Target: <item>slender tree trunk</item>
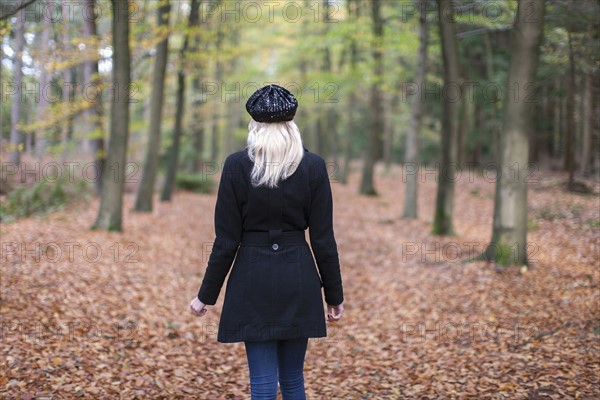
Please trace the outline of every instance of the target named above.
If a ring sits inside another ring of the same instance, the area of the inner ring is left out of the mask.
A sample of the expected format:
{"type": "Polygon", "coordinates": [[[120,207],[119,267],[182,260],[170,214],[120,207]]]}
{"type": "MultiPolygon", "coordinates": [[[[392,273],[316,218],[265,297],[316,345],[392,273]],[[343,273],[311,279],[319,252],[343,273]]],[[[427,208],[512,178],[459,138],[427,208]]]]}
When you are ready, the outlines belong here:
{"type": "MultiPolygon", "coordinates": [[[[153,207],[153,196],[158,166],[158,162],[160,146],[162,115],[162,111],[164,100],[164,87],[165,73],[168,56],[168,33],[162,33],[166,36],[157,46],[153,77],[152,90],[150,124],[150,132],[142,176],[137,195],[135,210],[142,212],[151,212],[153,207]]],[[[169,24],[170,6],[170,0],[163,0],[157,12],[158,20],[158,26],[162,28],[168,28],[169,24]]]]}
{"type": "Polygon", "coordinates": [[[492,240],[485,253],[486,257],[502,265],[514,264],[527,265],[527,188],[529,131],[532,127],[532,103],[525,100],[534,92],[534,83],[539,57],[539,51],[542,38],[545,9],[545,0],[529,0],[519,2],[511,39],[509,76],[506,88],[508,93],[510,88],[519,87],[519,97],[514,101],[505,101],[503,131],[500,142],[500,164],[499,177],[496,182],[493,230],[492,240]],[[528,18],[523,18],[527,11],[528,18]]]}
{"type": "MultiPolygon", "coordinates": [[[[179,155],[180,139],[182,135],[182,127],[185,103],[185,80],[186,76],[185,71],[186,59],[190,38],[187,32],[180,52],[180,61],[178,75],[178,82],[176,98],[176,109],[175,122],[172,145],[168,154],[168,159],[167,172],[161,197],[161,201],[170,201],[175,181],[178,165],[179,155]]],[[[191,0],[188,28],[192,28],[197,26],[199,21],[199,0],[191,0]]]]}
{"type": "MultiPolygon", "coordinates": [[[[471,126],[472,117],[471,114],[471,106],[472,104],[469,96],[463,93],[459,105],[459,121],[457,131],[457,149],[456,162],[459,166],[463,165],[466,150],[465,146],[471,126]]],[[[463,69],[463,77],[459,78],[459,84],[462,86],[466,82],[470,82],[467,71],[463,69]]]]}
{"type": "Polygon", "coordinates": [[[545,107],[544,112],[545,126],[544,135],[545,133],[544,147],[543,151],[546,155],[551,157],[553,153],[553,142],[554,120],[554,114],[556,97],[555,92],[554,82],[549,80],[547,93],[546,100],[544,104],[545,107]]]}
{"type": "Polygon", "coordinates": [[[537,89],[540,93],[540,101],[536,102],[532,108],[534,115],[533,124],[534,122],[534,128],[529,131],[530,136],[529,155],[528,157],[531,163],[538,163],[539,161],[540,144],[545,130],[543,114],[544,112],[545,99],[547,98],[547,86],[541,86],[537,89]]]}
{"type": "Polygon", "coordinates": [[[113,11],[112,31],[113,37],[113,78],[114,96],[112,100],[111,119],[111,129],[107,160],[103,170],[101,200],[99,212],[93,228],[114,231],[122,231],[122,199],[125,177],[125,171],[129,130],[130,74],[131,68],[130,63],[128,3],[118,0],[111,0],[113,11]]]}
{"type": "MultiPolygon", "coordinates": [[[[329,158],[331,147],[331,139],[335,134],[335,122],[332,115],[332,108],[330,104],[326,102],[327,98],[327,93],[323,87],[319,87],[319,97],[317,100],[320,106],[320,110],[317,114],[318,120],[316,121],[318,150],[327,160],[329,158]]],[[[331,22],[330,17],[331,10],[330,8],[331,0],[322,0],[322,8],[323,12],[321,30],[321,35],[326,38],[329,34],[331,22]]],[[[332,73],[332,65],[331,54],[329,46],[326,43],[322,45],[322,57],[321,70],[326,77],[332,73]]]]}
{"type": "MultiPolygon", "coordinates": [[[[498,125],[499,127],[498,114],[498,103],[499,99],[486,99],[492,102],[491,107],[492,112],[491,121],[485,125],[490,127],[491,134],[492,150],[491,152],[495,158],[499,152],[498,150],[499,146],[499,132],[498,125]]],[[[492,49],[490,37],[490,33],[486,33],[483,37],[486,54],[486,74],[489,82],[495,82],[494,69],[493,49],[492,49]]]]}
{"type": "Polygon", "coordinates": [[[221,131],[222,127],[221,118],[224,109],[222,100],[223,86],[223,74],[222,47],[225,36],[223,24],[219,20],[218,23],[216,42],[215,78],[219,88],[218,93],[219,98],[216,104],[214,114],[213,112],[211,131],[211,159],[215,162],[219,162],[221,158],[221,155],[219,151],[219,143],[221,136],[221,131]]]}
{"type": "Polygon", "coordinates": [[[572,44],[572,39],[571,32],[567,32],[568,36],[569,60],[569,71],[567,91],[566,116],[566,122],[567,126],[565,148],[564,169],[568,171],[569,176],[567,186],[569,190],[573,190],[574,181],[575,159],[576,124],[575,123],[575,63],[572,44]]]}
{"type": "MultiPolygon", "coordinates": [[[[40,75],[40,97],[37,109],[36,115],[38,123],[44,122],[47,117],[49,104],[48,99],[50,92],[49,86],[51,79],[51,74],[46,67],[47,63],[44,62],[41,68],[40,75]]],[[[34,146],[36,155],[37,158],[41,160],[44,156],[47,144],[48,129],[44,128],[41,128],[36,131],[36,138],[34,146]]],[[[49,57],[49,43],[52,26],[50,18],[44,18],[44,26],[41,37],[42,45],[41,54],[42,52],[43,57],[49,57]]],[[[53,0],[47,0],[45,5],[49,10],[53,5],[53,0]]]]}
{"type": "MultiPolygon", "coordinates": [[[[14,84],[17,89],[15,94],[12,99],[11,112],[10,150],[8,159],[10,163],[16,164],[17,168],[20,164],[23,141],[23,135],[17,124],[22,123],[22,100],[21,91],[23,79],[23,53],[25,46],[25,11],[17,12],[16,21],[13,28],[14,30],[15,43],[13,69],[13,78],[14,84]]],[[[20,7],[24,0],[21,0],[18,5],[20,7]]]]}
{"type": "Polygon", "coordinates": [[[428,0],[419,0],[420,16],[419,41],[420,39],[418,66],[416,80],[416,92],[413,97],[411,119],[406,141],[406,147],[405,160],[406,166],[404,169],[406,183],[405,188],[405,196],[403,218],[412,218],[414,219],[418,217],[417,200],[417,194],[419,171],[419,133],[421,129],[421,125],[423,112],[423,102],[421,97],[422,89],[426,81],[427,63],[428,32],[427,13],[427,4],[428,0]]]}
{"type": "MultiPolygon", "coordinates": [[[[560,150],[561,146],[562,124],[562,114],[563,98],[560,94],[556,94],[555,97],[554,123],[553,138],[553,149],[552,154],[553,158],[559,157],[560,150]]],[[[559,78],[557,81],[556,92],[560,93],[561,89],[561,81],[559,78]]]]}
{"type": "Polygon", "coordinates": [[[600,71],[595,70],[592,79],[592,88],[591,105],[592,111],[590,116],[591,132],[592,136],[591,139],[591,145],[592,153],[590,157],[590,167],[596,171],[600,171],[600,71]]]}
{"type": "MultiPolygon", "coordinates": [[[[104,168],[104,162],[106,157],[105,150],[103,124],[103,112],[102,105],[99,94],[91,99],[92,105],[88,110],[88,115],[91,134],[88,135],[89,147],[93,155],[95,168],[98,173],[95,182],[96,193],[100,194],[102,186],[101,172],[104,168]]],[[[97,34],[95,9],[94,8],[95,0],[85,0],[88,10],[88,14],[84,21],[85,37],[91,40],[94,53],[94,58],[85,62],[84,69],[84,78],[85,84],[97,89],[99,91],[101,83],[101,79],[99,75],[98,61],[97,57],[98,51],[98,44],[100,39],[97,34]]]]}
{"type": "MultiPolygon", "coordinates": [[[[197,63],[201,66],[193,73],[192,87],[193,91],[192,100],[192,105],[193,109],[192,114],[192,127],[191,125],[194,153],[193,151],[192,166],[192,171],[197,173],[201,171],[201,164],[205,147],[204,143],[205,137],[205,129],[206,121],[203,120],[202,113],[206,101],[206,97],[201,84],[201,69],[205,64],[197,63]]],[[[196,33],[190,50],[192,53],[198,51],[207,50],[207,44],[205,41],[202,46],[202,50],[197,50],[200,48],[199,37],[196,33]]],[[[199,21],[194,27],[197,29],[199,28],[199,21]]]]}
{"type": "Polygon", "coordinates": [[[593,112],[592,102],[593,92],[593,73],[589,70],[585,76],[583,123],[582,152],[580,171],[582,175],[587,175],[589,172],[591,149],[592,128],[593,118],[592,114],[593,112]]]}
{"type": "MultiPolygon", "coordinates": [[[[343,167],[341,168],[340,181],[342,183],[347,183],[350,170],[350,162],[352,158],[352,146],[354,134],[356,130],[356,118],[354,117],[355,113],[348,113],[346,119],[346,127],[343,138],[343,167]]],[[[357,73],[356,71],[358,60],[358,50],[355,35],[348,35],[349,39],[350,71],[351,76],[355,77],[357,73]]],[[[349,19],[355,22],[359,14],[357,0],[348,0],[347,4],[347,8],[349,19]]],[[[352,90],[348,97],[348,110],[356,110],[357,106],[357,97],[354,89],[352,90]]]]}
{"type": "Polygon", "coordinates": [[[599,75],[598,71],[590,71],[586,74],[586,78],[584,122],[585,126],[583,138],[584,138],[581,172],[584,176],[590,175],[596,166],[597,159],[600,152],[600,111],[598,101],[599,101],[600,89],[599,75]]]}
{"type": "MultiPolygon", "coordinates": [[[[240,112],[241,108],[238,100],[239,92],[235,86],[236,82],[222,82],[222,89],[224,93],[222,99],[223,105],[225,109],[224,123],[223,148],[223,158],[235,150],[235,132],[238,128],[241,117],[240,112]]],[[[239,44],[240,32],[239,24],[235,23],[229,29],[228,41],[231,48],[238,48],[239,44]]],[[[225,76],[232,76],[237,72],[239,57],[236,55],[232,55],[225,67],[225,76]]],[[[239,0],[235,1],[239,5],[239,0]]]]}
{"type": "Polygon", "coordinates": [[[383,153],[383,162],[385,170],[389,170],[392,160],[393,133],[392,114],[393,114],[392,107],[392,98],[391,94],[383,94],[383,107],[384,109],[382,119],[383,117],[383,129],[384,143],[382,151],[383,153]]]}
{"type": "MultiPolygon", "coordinates": [[[[461,94],[458,104],[458,121],[456,141],[456,157],[455,161],[459,167],[463,165],[465,152],[465,144],[471,125],[471,107],[472,99],[468,90],[461,94]]],[[[470,82],[470,72],[465,63],[459,63],[459,74],[458,83],[462,89],[465,82],[470,82]]],[[[462,49],[462,56],[458,44],[457,46],[458,59],[470,60],[470,54],[468,46],[464,46],[462,49]]]]}
{"type": "MultiPolygon", "coordinates": [[[[350,173],[350,163],[352,159],[352,145],[355,131],[356,127],[356,120],[354,117],[354,113],[349,113],[347,116],[347,128],[344,133],[343,140],[343,153],[344,151],[343,160],[343,165],[341,169],[340,182],[344,184],[348,182],[348,178],[350,173]]],[[[349,96],[348,101],[349,109],[356,109],[357,105],[356,95],[353,90],[349,96]]]]}
{"type": "MultiPolygon", "coordinates": [[[[24,140],[25,150],[29,157],[33,156],[33,142],[35,138],[35,132],[30,132],[25,134],[24,140]]],[[[31,112],[27,112],[24,117],[24,124],[27,125],[29,124],[33,117],[31,112]]],[[[32,103],[27,98],[24,105],[28,110],[32,109],[32,103]]]]}
{"type": "Polygon", "coordinates": [[[438,183],[435,212],[432,233],[438,235],[450,235],[454,234],[452,219],[454,198],[457,152],[458,103],[457,98],[460,94],[460,87],[458,87],[458,52],[456,39],[453,2],[446,0],[438,0],[439,20],[444,70],[444,84],[441,149],[441,161],[438,176],[438,183]]]}
{"type": "MultiPolygon", "coordinates": [[[[73,71],[71,67],[66,67],[62,72],[63,80],[62,95],[64,124],[62,126],[62,147],[61,156],[64,161],[69,153],[71,143],[73,138],[73,114],[74,104],[72,103],[73,99],[70,95],[74,89],[75,80],[73,76],[73,71]]],[[[71,47],[69,44],[70,39],[69,34],[69,24],[64,23],[61,27],[62,31],[62,38],[63,62],[68,62],[69,58],[67,55],[71,47]]],[[[69,12],[71,6],[66,0],[62,4],[62,17],[63,21],[69,21],[70,17],[69,12]]]]}
{"type": "Polygon", "coordinates": [[[483,104],[479,101],[474,103],[474,130],[476,133],[474,140],[475,140],[475,146],[473,152],[471,156],[471,162],[475,165],[479,165],[482,152],[482,134],[484,123],[483,124],[484,119],[483,104]]]}
{"type": "Polygon", "coordinates": [[[205,123],[207,122],[202,119],[202,107],[205,102],[204,95],[202,92],[202,87],[200,81],[200,75],[197,71],[192,84],[195,95],[192,104],[194,108],[192,119],[194,121],[191,129],[193,130],[193,141],[194,151],[192,163],[192,170],[195,172],[200,172],[201,170],[202,155],[204,150],[205,130],[205,123]]]}
{"type": "Polygon", "coordinates": [[[381,0],[372,0],[371,4],[373,24],[373,33],[374,39],[372,45],[372,54],[374,62],[373,79],[370,95],[370,129],[368,133],[368,139],[364,159],[362,178],[360,188],[360,194],[373,195],[377,195],[374,185],[374,168],[380,152],[380,137],[383,132],[383,125],[382,86],[381,82],[383,75],[383,54],[382,50],[383,30],[383,20],[381,14],[381,0]]]}

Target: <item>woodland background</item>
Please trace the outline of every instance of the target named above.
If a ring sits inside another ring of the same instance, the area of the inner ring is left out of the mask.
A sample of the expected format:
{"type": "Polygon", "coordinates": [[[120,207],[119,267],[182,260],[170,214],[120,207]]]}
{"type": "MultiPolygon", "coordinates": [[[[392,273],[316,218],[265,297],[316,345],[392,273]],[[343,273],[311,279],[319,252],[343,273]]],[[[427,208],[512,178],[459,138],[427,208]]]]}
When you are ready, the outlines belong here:
{"type": "Polygon", "coordinates": [[[228,0],[128,1],[0,0],[0,115],[1,329],[0,394],[10,399],[123,398],[249,398],[244,346],[215,343],[221,299],[203,320],[188,314],[188,300],[197,292],[213,239],[213,215],[221,164],[227,155],[245,146],[249,118],[243,105],[253,91],[270,82],[286,86],[299,98],[297,121],[306,147],[327,160],[334,197],[335,224],[347,300],[343,321],[329,327],[330,337],[310,342],[306,365],[307,395],[312,399],[472,398],[593,399],[600,395],[599,193],[600,146],[598,2],[590,0],[483,1],[381,0],[247,1],[228,0]]]}

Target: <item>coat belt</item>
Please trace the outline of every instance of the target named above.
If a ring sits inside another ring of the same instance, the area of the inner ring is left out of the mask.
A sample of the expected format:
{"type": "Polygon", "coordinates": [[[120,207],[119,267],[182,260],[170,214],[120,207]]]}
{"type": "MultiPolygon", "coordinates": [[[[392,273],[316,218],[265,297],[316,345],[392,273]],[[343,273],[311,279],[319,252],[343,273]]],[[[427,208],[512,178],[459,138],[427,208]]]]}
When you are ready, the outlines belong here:
{"type": "Polygon", "coordinates": [[[272,245],[276,243],[279,245],[284,244],[307,244],[305,234],[306,230],[294,230],[292,231],[281,231],[281,234],[275,239],[270,232],[264,231],[243,231],[241,237],[241,245],[272,245]]]}

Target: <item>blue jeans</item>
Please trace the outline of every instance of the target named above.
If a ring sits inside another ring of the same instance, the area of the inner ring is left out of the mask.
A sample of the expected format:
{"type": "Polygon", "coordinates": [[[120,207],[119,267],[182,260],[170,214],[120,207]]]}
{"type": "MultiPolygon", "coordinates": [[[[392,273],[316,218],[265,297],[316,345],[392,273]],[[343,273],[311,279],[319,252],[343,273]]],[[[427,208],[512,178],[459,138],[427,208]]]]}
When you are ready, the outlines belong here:
{"type": "Polygon", "coordinates": [[[277,400],[277,384],[279,380],[283,400],[305,400],[303,368],[308,338],[252,342],[245,342],[250,378],[251,400],[277,400]]]}

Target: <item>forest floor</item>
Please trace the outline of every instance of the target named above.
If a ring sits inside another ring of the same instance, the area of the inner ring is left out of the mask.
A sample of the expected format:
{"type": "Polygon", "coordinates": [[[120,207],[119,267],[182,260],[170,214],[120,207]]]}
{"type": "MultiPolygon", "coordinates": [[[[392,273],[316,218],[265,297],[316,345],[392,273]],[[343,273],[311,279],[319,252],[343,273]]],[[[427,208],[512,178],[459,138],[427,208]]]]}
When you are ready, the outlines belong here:
{"type": "MultiPolygon", "coordinates": [[[[345,314],[340,322],[328,325],[329,337],[310,340],[305,363],[305,380],[308,399],[596,399],[600,397],[600,276],[599,265],[600,207],[597,183],[593,195],[567,194],[561,185],[566,175],[539,172],[529,190],[529,254],[534,267],[526,271],[516,266],[500,271],[488,262],[459,262],[482,250],[491,237],[494,183],[479,176],[457,182],[454,217],[456,237],[430,236],[436,185],[431,176],[419,185],[419,220],[401,220],[404,189],[399,168],[386,173],[375,176],[379,197],[358,196],[359,174],[353,172],[347,185],[332,180],[335,226],[345,291],[345,314]]],[[[134,194],[125,195],[124,233],[90,231],[98,206],[97,199],[44,217],[35,217],[2,226],[0,399],[249,399],[249,380],[243,343],[221,344],[215,340],[225,290],[203,319],[189,314],[189,302],[197,293],[214,235],[213,215],[216,196],[178,192],[171,203],[157,203],[152,214],[132,213],[134,194]]]]}

